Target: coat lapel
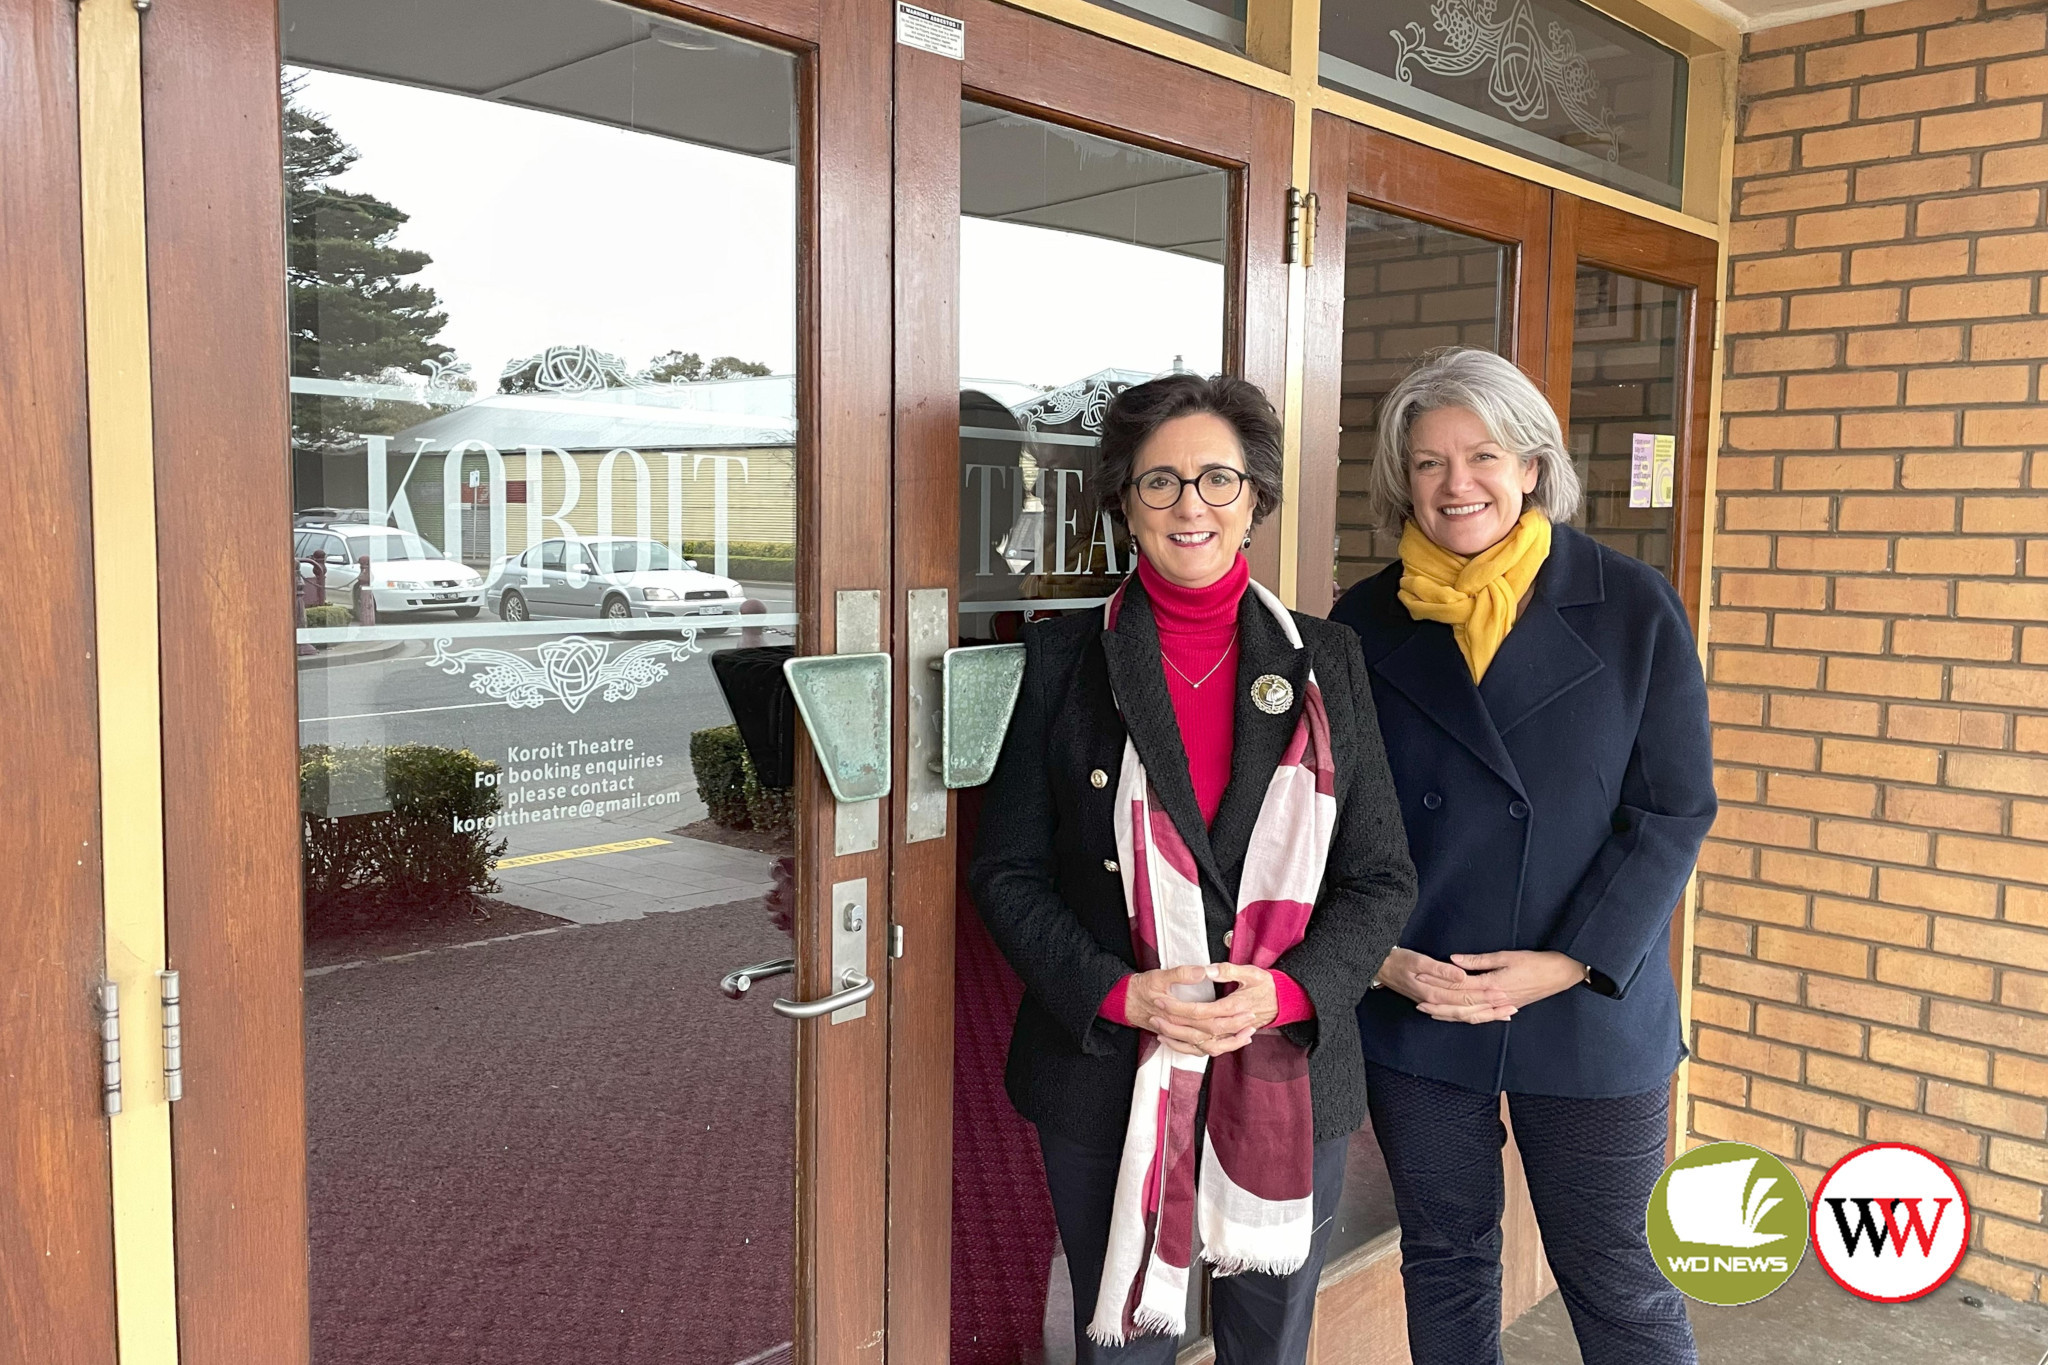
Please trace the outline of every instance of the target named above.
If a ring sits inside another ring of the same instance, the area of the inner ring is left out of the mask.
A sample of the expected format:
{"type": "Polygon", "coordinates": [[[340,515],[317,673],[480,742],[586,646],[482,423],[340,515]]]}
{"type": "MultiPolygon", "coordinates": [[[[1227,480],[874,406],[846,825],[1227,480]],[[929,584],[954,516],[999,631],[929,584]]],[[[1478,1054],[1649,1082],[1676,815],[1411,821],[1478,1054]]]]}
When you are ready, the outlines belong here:
{"type": "Polygon", "coordinates": [[[1241,600],[1239,615],[1239,661],[1235,697],[1231,775],[1209,835],[1217,860],[1224,870],[1235,875],[1242,863],[1274,773],[1299,722],[1311,663],[1310,651],[1294,647],[1263,602],[1249,589],[1241,600]],[[1291,688],[1291,704],[1283,713],[1269,714],[1259,708],[1251,695],[1254,682],[1266,674],[1284,678],[1291,688]]]}
{"type": "Polygon", "coordinates": [[[1478,690],[1497,735],[1505,737],[1536,712],[1602,670],[1602,659],[1571,627],[1559,609],[1604,601],[1604,586],[1595,542],[1568,527],[1555,528],[1552,553],[1532,585],[1529,604],[1503,643],[1478,690]]]}
{"type": "Polygon", "coordinates": [[[1438,622],[1413,622],[1414,629],[1397,645],[1372,664],[1372,668],[1519,793],[1527,795],[1518,772],[1499,735],[1448,626],[1438,622]]]}
{"type": "Polygon", "coordinates": [[[1112,688],[1126,728],[1136,748],[1154,792],[1198,864],[1221,888],[1226,886],[1194,793],[1186,753],[1166,683],[1154,614],[1139,578],[1134,574],[1128,578],[1115,630],[1104,631],[1101,639],[1112,688]]]}

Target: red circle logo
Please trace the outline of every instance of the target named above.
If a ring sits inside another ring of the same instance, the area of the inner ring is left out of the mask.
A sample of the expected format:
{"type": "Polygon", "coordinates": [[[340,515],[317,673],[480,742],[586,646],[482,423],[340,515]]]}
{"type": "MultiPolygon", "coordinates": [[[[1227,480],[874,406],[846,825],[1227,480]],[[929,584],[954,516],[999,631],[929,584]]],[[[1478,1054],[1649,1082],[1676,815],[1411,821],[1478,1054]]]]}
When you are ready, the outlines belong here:
{"type": "Polygon", "coordinates": [[[1825,1271],[1843,1288],[1871,1302],[1896,1303],[1924,1297],[1948,1279],[1960,1263],[1969,1240],[1970,1212],[1962,1187],[1948,1166],[1926,1151],[1904,1143],[1878,1143],[1865,1146],[1840,1159],[1817,1184],[1810,1206],[1811,1243],[1825,1271]]]}

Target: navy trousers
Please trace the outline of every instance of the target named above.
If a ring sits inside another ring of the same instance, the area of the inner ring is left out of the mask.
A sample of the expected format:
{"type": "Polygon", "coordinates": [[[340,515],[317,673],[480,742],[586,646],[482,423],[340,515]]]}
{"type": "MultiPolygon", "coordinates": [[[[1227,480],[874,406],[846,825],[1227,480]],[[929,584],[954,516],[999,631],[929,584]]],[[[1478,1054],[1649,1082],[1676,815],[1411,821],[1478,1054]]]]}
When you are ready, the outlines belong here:
{"type": "MultiPolygon", "coordinates": [[[[1308,1348],[1317,1286],[1343,1185],[1349,1138],[1342,1137],[1316,1144],[1313,1159],[1313,1207],[1315,1224],[1308,1262],[1290,1275],[1246,1273],[1212,1279],[1210,1291],[1212,1330],[1219,1365],[1304,1365],[1308,1348]]],[[[1102,1347],[1087,1336],[1086,1327],[1092,1317],[1105,1258],[1121,1148],[1099,1149],[1078,1144],[1040,1127],[1039,1134],[1047,1181],[1072,1284],[1078,1365],[1172,1365],[1179,1343],[1164,1335],[1135,1337],[1121,1347],[1102,1347]]]]}
{"type": "MultiPolygon", "coordinates": [[[[1648,1200],[1665,1163],[1669,1092],[1661,1088],[1640,1095],[1599,1099],[1510,1095],[1509,1107],[1544,1248],[1570,1316],[1585,1365],[1696,1365],[1697,1357],[1683,1297],[1658,1271],[1646,1241],[1648,1200]]],[[[1499,1098],[1367,1063],[1366,1070],[1372,1123],[1388,1167],[1400,1221],[1408,1329],[1413,1365],[1501,1365],[1501,1223],[1505,1202],[1499,1098]]]]}

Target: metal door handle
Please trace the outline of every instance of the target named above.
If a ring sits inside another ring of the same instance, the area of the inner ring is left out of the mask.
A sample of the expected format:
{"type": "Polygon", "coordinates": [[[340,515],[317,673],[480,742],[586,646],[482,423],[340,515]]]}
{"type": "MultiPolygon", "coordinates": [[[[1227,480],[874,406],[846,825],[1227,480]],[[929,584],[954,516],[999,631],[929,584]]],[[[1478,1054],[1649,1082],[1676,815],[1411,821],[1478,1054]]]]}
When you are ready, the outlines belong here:
{"type": "Polygon", "coordinates": [[[754,982],[777,975],[794,972],[796,968],[795,959],[786,957],[739,968],[725,975],[720,981],[720,989],[727,997],[738,998],[747,993],[754,982]]]}
{"type": "Polygon", "coordinates": [[[785,1017],[801,1020],[820,1017],[848,1007],[861,1004],[875,993],[876,982],[855,969],[849,968],[840,975],[841,990],[822,998],[810,1001],[795,1001],[787,999],[778,999],[772,1002],[772,1009],[785,1017]]]}

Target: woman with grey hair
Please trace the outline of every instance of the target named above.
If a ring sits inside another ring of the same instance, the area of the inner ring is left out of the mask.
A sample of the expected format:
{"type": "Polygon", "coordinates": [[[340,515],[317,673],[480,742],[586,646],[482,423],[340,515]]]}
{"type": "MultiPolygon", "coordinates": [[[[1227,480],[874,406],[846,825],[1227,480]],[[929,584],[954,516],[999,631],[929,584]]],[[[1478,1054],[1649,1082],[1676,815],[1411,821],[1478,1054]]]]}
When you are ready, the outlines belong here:
{"type": "Polygon", "coordinates": [[[1503,1195],[1501,1095],[1506,1095],[1545,1247],[1588,1365],[1689,1365],[1697,1359],[1681,1295],[1658,1273],[1646,1241],[1646,1204],[1666,1158],[1670,1077],[1683,1052],[1668,940],[1670,921],[1715,813],[1705,685],[1681,599],[1659,573],[1571,528],[1582,494],[1555,413],[1524,374],[1492,352],[1456,348],[1427,356],[1382,400],[1371,491],[1383,524],[1403,526],[1399,563],[1348,591],[1332,616],[1359,633],[1419,882],[1416,910],[1358,1007],[1370,1111],[1400,1213],[1409,1338],[1416,1365],[1498,1363],[1503,1195]]]}

